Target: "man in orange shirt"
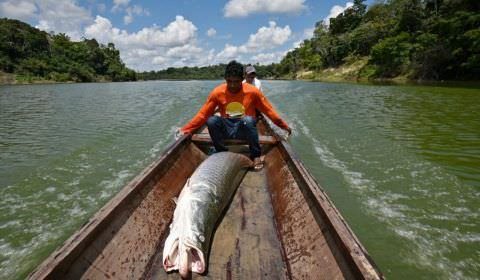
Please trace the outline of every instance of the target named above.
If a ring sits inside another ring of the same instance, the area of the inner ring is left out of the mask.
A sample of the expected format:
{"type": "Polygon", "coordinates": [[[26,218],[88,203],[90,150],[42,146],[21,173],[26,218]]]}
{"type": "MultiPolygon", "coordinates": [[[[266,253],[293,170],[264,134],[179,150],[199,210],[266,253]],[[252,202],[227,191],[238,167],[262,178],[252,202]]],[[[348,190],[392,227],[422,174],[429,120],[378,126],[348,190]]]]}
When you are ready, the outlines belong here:
{"type": "Polygon", "coordinates": [[[227,151],[223,141],[225,139],[239,139],[246,140],[249,146],[251,159],[254,160],[254,165],[255,169],[260,169],[263,165],[261,158],[261,152],[256,124],[256,109],[263,113],[273,121],[278,126],[291,134],[291,129],[278,115],[261,91],[254,86],[247,83],[242,83],[244,70],[242,65],[234,60],[226,66],[224,78],[226,83],[220,85],[213,89],[206,102],[192,120],[180,129],[180,132],[185,134],[192,133],[206,123],[208,127],[209,133],[215,148],[216,152],[227,151]],[[214,115],[215,110],[218,106],[221,116],[214,115]]]}

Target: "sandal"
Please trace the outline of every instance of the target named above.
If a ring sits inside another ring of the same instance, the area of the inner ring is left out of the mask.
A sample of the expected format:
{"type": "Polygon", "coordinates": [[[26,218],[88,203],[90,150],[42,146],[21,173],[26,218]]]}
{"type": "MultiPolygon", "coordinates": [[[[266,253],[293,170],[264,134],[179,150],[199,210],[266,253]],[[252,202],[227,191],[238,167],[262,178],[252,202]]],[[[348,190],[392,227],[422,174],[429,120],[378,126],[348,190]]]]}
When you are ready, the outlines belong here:
{"type": "Polygon", "coordinates": [[[264,156],[260,156],[262,157],[258,157],[254,159],[253,165],[253,169],[256,171],[257,171],[261,170],[264,166],[264,156]]]}

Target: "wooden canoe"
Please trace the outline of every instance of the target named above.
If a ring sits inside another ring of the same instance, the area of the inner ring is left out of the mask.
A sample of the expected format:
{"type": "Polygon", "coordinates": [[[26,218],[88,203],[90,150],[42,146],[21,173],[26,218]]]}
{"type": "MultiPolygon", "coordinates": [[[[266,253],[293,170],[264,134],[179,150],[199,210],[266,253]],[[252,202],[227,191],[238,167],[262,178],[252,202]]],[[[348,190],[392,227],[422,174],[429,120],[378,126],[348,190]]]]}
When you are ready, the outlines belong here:
{"type": "MultiPolygon", "coordinates": [[[[251,171],[245,176],[215,233],[208,262],[208,269],[204,275],[191,275],[193,279],[205,278],[210,279],[383,279],[382,275],[330,199],[294,153],[290,145],[275,134],[267,122],[261,121],[258,125],[262,150],[265,156],[265,168],[258,172],[251,171]]],[[[164,240],[168,235],[175,205],[173,199],[179,194],[187,179],[201,162],[207,157],[206,152],[212,143],[205,128],[202,133],[182,137],[174,143],[154,162],[128,184],[106,205],[100,210],[79,230],[29,275],[29,279],[180,279],[179,273],[166,273],[162,266],[162,255],[164,240]]],[[[240,141],[230,141],[232,149],[246,153],[249,149],[240,141]]]]}

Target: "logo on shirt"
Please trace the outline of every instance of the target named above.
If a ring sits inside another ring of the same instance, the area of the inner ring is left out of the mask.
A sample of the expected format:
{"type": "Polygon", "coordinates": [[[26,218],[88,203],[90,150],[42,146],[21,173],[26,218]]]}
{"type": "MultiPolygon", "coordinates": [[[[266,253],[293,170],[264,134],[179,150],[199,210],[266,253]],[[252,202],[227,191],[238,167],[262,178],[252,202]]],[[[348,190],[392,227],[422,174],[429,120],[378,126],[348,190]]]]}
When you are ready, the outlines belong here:
{"type": "Polygon", "coordinates": [[[226,107],[226,114],[231,118],[240,118],[244,116],[245,110],[244,105],[238,102],[230,102],[226,107]]]}

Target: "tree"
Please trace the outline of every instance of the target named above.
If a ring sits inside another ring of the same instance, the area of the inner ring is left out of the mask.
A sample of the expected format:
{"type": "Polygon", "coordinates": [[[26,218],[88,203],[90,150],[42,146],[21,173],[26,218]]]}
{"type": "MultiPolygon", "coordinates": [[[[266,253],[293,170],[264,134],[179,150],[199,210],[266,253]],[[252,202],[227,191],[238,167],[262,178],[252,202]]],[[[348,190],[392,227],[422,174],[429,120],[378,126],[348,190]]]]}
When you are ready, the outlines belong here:
{"type": "Polygon", "coordinates": [[[49,45],[47,38],[47,33],[36,29],[23,22],[17,20],[5,19],[0,19],[0,69],[9,72],[14,72],[18,67],[18,65],[23,59],[40,56],[47,54],[49,45]]]}
{"type": "Polygon", "coordinates": [[[420,0],[407,0],[401,9],[399,18],[397,26],[398,32],[407,32],[414,33],[422,28],[422,20],[424,17],[423,11],[420,0]]]}
{"type": "Polygon", "coordinates": [[[410,35],[406,31],[396,36],[387,38],[382,40],[372,48],[370,62],[378,67],[377,75],[384,77],[394,77],[402,73],[408,65],[410,61],[410,53],[412,46],[410,43],[410,35]]]}
{"type": "Polygon", "coordinates": [[[366,10],[366,5],[362,3],[366,0],[354,0],[353,6],[346,9],[343,13],[339,14],[336,18],[330,18],[330,25],[329,29],[331,34],[333,35],[337,34],[341,34],[352,30],[359,25],[366,10]]]}

